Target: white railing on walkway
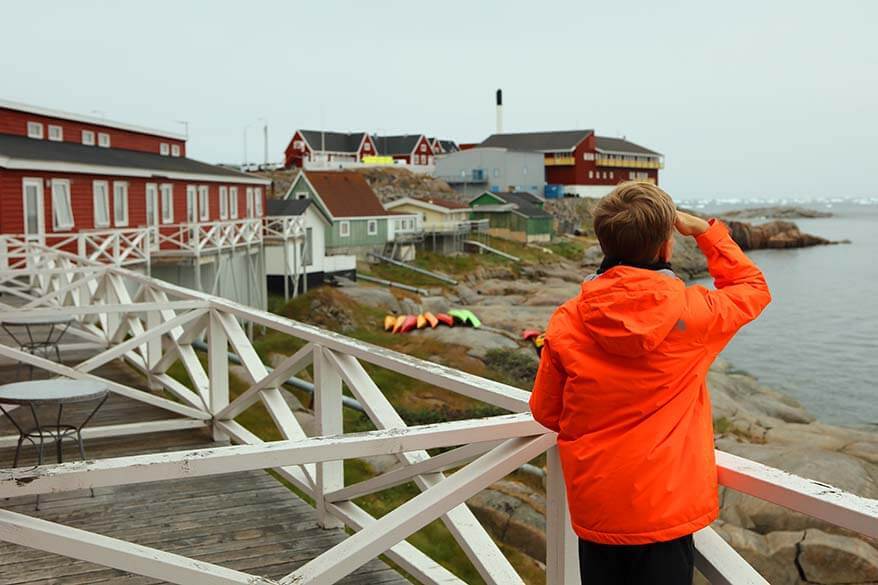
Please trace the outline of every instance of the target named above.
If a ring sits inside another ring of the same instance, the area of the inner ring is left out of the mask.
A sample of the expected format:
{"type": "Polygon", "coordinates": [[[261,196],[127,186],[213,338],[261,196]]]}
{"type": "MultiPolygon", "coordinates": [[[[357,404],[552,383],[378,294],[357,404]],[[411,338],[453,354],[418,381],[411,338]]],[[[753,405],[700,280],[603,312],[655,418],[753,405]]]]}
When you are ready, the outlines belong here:
{"type": "Polygon", "coordinates": [[[264,219],[263,237],[266,239],[291,240],[298,239],[304,237],[306,229],[305,225],[304,216],[269,216],[264,219]]]}
{"type": "Polygon", "coordinates": [[[24,268],[36,252],[31,245],[36,243],[49,249],[73,253],[88,260],[118,266],[130,266],[149,263],[152,232],[151,228],[118,228],[120,229],[90,230],[72,233],[51,233],[35,236],[0,234],[0,270],[11,268],[24,268]]]}
{"type": "Polygon", "coordinates": [[[169,225],[159,226],[156,243],[153,247],[153,253],[159,255],[179,255],[200,256],[221,251],[260,244],[263,237],[263,218],[248,218],[246,219],[169,225]]]}
{"type": "MultiPolygon", "coordinates": [[[[467,499],[547,451],[547,584],[579,584],[575,538],[569,526],[564,484],[552,434],[530,417],[525,391],[241,305],[45,247],[29,245],[32,257],[24,267],[0,270],[0,292],[15,296],[23,306],[0,305],[0,313],[14,310],[16,315],[71,314],[78,320],[77,335],[102,346],[101,352],[71,367],[0,344],[0,357],[29,364],[55,375],[78,379],[101,379],[116,394],[167,410],[185,418],[90,428],[86,435],[104,437],[209,426],[216,441],[231,439],[235,446],[0,470],[0,498],[272,468],[313,500],[323,527],[348,527],[354,534],[280,580],[273,580],[0,509],[0,539],[173,583],[230,584],[333,584],[382,553],[417,580],[431,585],[463,582],[404,539],[440,517],[487,584],[522,584],[521,577],[465,503],[467,499]],[[366,363],[505,409],[509,415],[408,427],[366,370],[366,363]],[[284,380],[313,365],[317,436],[307,436],[279,390],[284,380]],[[304,347],[268,371],[244,331],[250,323],[304,342],[304,347]],[[413,480],[422,493],[377,519],[355,503],[353,499],[413,480]],[[400,466],[370,479],[346,486],[342,460],[386,454],[399,458],[400,466]],[[176,402],[96,374],[97,367],[122,358],[143,374],[150,387],[170,392],[176,402]],[[257,402],[265,407],[285,440],[265,443],[235,420],[257,402]],[[363,405],[377,431],[345,435],[342,425],[342,385],[363,405]],[[230,401],[228,353],[239,355],[249,388],[230,401]],[[189,378],[186,385],[167,374],[173,364],[181,362],[189,378]],[[197,356],[192,343],[204,337],[207,343],[207,366],[197,356]],[[432,457],[428,449],[452,448],[432,457]]],[[[878,502],[723,453],[717,453],[722,485],[873,537],[878,537],[878,502]]],[[[709,527],[696,534],[697,566],[715,584],[767,583],[723,540],[709,527]]],[[[13,445],[16,437],[0,437],[0,446],[13,445]]]]}

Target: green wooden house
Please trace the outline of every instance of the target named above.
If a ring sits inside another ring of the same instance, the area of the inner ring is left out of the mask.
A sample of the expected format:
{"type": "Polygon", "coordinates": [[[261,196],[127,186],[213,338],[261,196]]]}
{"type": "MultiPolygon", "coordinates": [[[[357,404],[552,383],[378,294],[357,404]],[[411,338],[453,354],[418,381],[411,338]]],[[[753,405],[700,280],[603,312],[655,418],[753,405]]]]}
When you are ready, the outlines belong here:
{"type": "Polygon", "coordinates": [[[547,242],[551,240],[553,229],[553,217],[543,209],[543,200],[534,194],[526,192],[494,192],[486,191],[469,202],[472,220],[489,219],[489,234],[499,237],[525,242],[547,242]]]}
{"type": "Polygon", "coordinates": [[[407,240],[420,229],[420,218],[417,214],[388,212],[360,173],[349,171],[302,171],[285,195],[285,199],[310,199],[331,219],[331,225],[324,236],[327,254],[356,254],[362,256],[371,251],[383,251],[389,243],[407,240]]]}

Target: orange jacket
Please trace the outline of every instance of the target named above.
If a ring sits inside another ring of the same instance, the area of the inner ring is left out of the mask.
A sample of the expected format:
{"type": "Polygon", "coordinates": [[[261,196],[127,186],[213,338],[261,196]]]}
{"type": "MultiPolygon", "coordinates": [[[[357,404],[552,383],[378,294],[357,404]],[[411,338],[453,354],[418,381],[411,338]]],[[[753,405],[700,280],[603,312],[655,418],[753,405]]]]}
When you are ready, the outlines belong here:
{"type": "Polygon", "coordinates": [[[771,299],[764,276],[733,241],[724,225],[711,219],[711,228],[696,238],[716,284],[715,292],[700,286],[687,286],[670,272],[618,266],[583,282],[580,295],[564,303],[551,318],[530,404],[534,419],[556,432],[574,531],[584,540],[609,544],[642,544],[675,539],[707,526],[718,516],[718,492],[710,401],[705,381],[711,363],[740,328],[757,317],[771,299]]]}

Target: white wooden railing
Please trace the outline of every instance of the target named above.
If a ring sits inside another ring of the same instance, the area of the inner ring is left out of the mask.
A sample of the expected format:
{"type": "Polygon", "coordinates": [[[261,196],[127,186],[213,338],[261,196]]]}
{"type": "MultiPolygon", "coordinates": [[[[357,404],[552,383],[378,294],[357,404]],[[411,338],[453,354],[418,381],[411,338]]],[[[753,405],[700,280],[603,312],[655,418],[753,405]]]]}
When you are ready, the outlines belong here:
{"type": "Polygon", "coordinates": [[[298,239],[304,237],[306,228],[304,220],[304,216],[269,216],[264,219],[263,238],[268,239],[291,240],[298,239]]]}
{"type": "Polygon", "coordinates": [[[199,256],[220,251],[261,244],[263,236],[263,218],[248,218],[237,220],[228,220],[200,223],[188,223],[162,226],[158,228],[158,237],[152,253],[159,255],[184,255],[199,256]]]}
{"type": "MultiPolygon", "coordinates": [[[[174,583],[225,584],[263,583],[281,585],[334,583],[382,553],[420,582],[431,584],[463,583],[459,578],[407,542],[405,538],[440,517],[485,581],[497,585],[522,584],[523,580],[467,506],[465,500],[547,451],[547,584],[578,584],[576,540],[570,528],[554,434],[535,423],[528,411],[528,392],[288,319],[46,247],[29,245],[31,258],[23,267],[0,270],[0,292],[17,297],[17,308],[0,304],[0,313],[43,315],[62,311],[77,318],[76,334],[103,349],[77,366],[64,365],[0,344],[0,357],[29,364],[59,377],[103,380],[113,393],[169,411],[175,419],[88,428],[85,436],[107,437],[209,426],[216,441],[232,440],[233,446],[14,469],[0,470],[0,499],[14,497],[271,468],[314,500],[323,527],[347,527],[355,533],[284,578],[273,580],[0,509],[0,540],[6,541],[174,583]],[[409,427],[365,370],[366,363],[505,409],[508,415],[409,427]],[[279,390],[282,381],[313,365],[317,436],[307,436],[279,390]],[[305,342],[304,347],[268,371],[244,331],[249,323],[305,342]],[[380,518],[373,517],[353,499],[413,480],[422,493],[380,518]],[[401,466],[367,480],[345,485],[342,460],[385,454],[397,456],[401,466]],[[151,387],[168,391],[176,401],[95,374],[97,367],[120,358],[142,373],[151,387]],[[285,440],[265,443],[235,420],[257,402],[264,406],[285,440]],[[362,404],[377,431],[345,435],[342,425],[342,385],[362,404]],[[240,357],[248,389],[230,401],[228,350],[240,357]],[[173,364],[181,362],[189,379],[185,385],[167,374],[173,364]],[[203,366],[192,343],[204,337],[207,344],[207,366],[203,366]],[[433,457],[427,450],[454,447],[433,457]]],[[[878,502],[724,453],[718,453],[719,478],[722,485],[873,537],[878,537],[878,502]]],[[[723,540],[709,527],[696,534],[697,566],[715,584],[767,583],[723,540]]],[[[16,437],[0,437],[0,446],[13,445],[16,437]]]]}
{"type": "Polygon", "coordinates": [[[150,243],[154,233],[150,227],[97,230],[89,230],[72,233],[51,233],[35,236],[0,234],[0,270],[11,268],[23,268],[36,252],[30,246],[35,243],[39,244],[49,249],[70,252],[89,260],[116,266],[130,266],[150,263],[150,243]]]}

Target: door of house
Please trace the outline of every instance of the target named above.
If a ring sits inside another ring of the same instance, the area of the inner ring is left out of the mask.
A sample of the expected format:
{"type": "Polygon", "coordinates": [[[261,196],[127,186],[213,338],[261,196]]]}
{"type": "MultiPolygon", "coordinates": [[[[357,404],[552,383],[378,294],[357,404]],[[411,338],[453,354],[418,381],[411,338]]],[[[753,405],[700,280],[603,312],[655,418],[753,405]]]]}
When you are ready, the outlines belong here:
{"type": "Polygon", "coordinates": [[[23,204],[24,236],[27,241],[32,241],[43,242],[45,231],[44,200],[43,180],[38,178],[25,178],[23,181],[23,204]]]}
{"type": "Polygon", "coordinates": [[[158,241],[159,215],[158,194],[158,185],[154,183],[148,183],[146,186],[146,217],[147,227],[150,228],[149,241],[151,247],[156,248],[158,241]]]}

